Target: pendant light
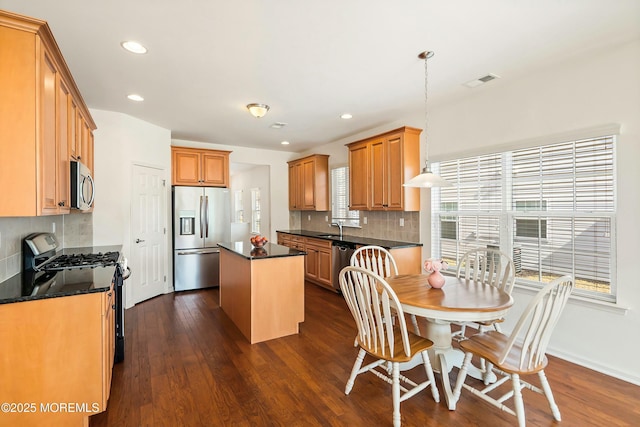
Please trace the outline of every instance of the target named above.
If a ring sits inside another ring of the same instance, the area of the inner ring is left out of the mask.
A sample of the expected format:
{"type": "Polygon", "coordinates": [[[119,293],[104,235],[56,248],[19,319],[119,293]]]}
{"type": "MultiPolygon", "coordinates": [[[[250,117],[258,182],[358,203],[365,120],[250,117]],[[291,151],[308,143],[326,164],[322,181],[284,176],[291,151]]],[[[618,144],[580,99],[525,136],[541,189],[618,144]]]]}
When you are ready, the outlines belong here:
{"type": "Polygon", "coordinates": [[[426,188],[451,186],[453,185],[438,175],[432,173],[428,168],[428,144],[427,121],[427,79],[428,75],[427,70],[428,69],[427,65],[428,59],[434,56],[434,51],[426,51],[419,54],[418,57],[424,60],[425,64],[425,127],[424,131],[425,139],[425,166],[420,174],[414,177],[402,185],[407,187],[426,188]]]}

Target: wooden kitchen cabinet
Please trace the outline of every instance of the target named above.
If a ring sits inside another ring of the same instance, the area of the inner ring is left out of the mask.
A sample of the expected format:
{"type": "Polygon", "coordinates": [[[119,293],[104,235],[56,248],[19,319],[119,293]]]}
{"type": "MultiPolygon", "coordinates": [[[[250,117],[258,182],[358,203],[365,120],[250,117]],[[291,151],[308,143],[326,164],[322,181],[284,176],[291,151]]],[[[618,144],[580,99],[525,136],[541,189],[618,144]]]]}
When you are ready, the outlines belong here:
{"type": "Polygon", "coordinates": [[[419,189],[404,187],[403,184],[420,172],[419,151],[419,136],[422,130],[408,127],[404,127],[383,134],[348,144],[349,151],[350,193],[350,210],[383,210],[420,211],[420,196],[419,189]]]}
{"type": "Polygon", "coordinates": [[[63,420],[55,413],[38,411],[30,414],[16,414],[18,418],[12,419],[10,414],[2,414],[3,420],[7,425],[34,426],[50,425],[81,426],[88,416],[106,410],[110,390],[115,347],[114,304],[113,283],[109,291],[4,304],[0,305],[0,341],[10,344],[11,351],[5,351],[0,361],[0,372],[2,379],[0,390],[0,402],[35,402],[42,403],[69,402],[88,403],[85,408],[63,420]]]}
{"type": "Polygon", "coordinates": [[[367,141],[354,144],[349,147],[349,181],[350,185],[349,192],[349,210],[368,210],[370,205],[369,200],[369,196],[368,186],[370,170],[368,166],[369,148],[367,141]]]}
{"type": "Polygon", "coordinates": [[[332,241],[324,239],[318,239],[278,232],[277,235],[278,244],[307,252],[305,259],[305,279],[311,282],[334,290],[332,284],[332,241]]]}
{"type": "Polygon", "coordinates": [[[324,239],[307,238],[305,240],[305,250],[307,254],[306,279],[333,290],[332,281],[332,265],[331,261],[332,251],[332,242],[324,239]]]}
{"type": "Polygon", "coordinates": [[[76,127],[74,121],[78,110],[84,116],[89,134],[96,127],[46,22],[0,10],[0,94],[0,127],[2,131],[0,143],[0,185],[5,193],[0,201],[0,216],[35,216],[68,213],[70,209],[69,198],[69,161],[73,156],[76,127]]]}
{"type": "Polygon", "coordinates": [[[224,187],[229,187],[229,159],[230,151],[197,149],[182,147],[172,147],[172,185],[224,187]]]}
{"type": "Polygon", "coordinates": [[[289,210],[295,210],[330,211],[329,185],[328,155],[316,155],[318,154],[288,162],[289,168],[289,210]]]}

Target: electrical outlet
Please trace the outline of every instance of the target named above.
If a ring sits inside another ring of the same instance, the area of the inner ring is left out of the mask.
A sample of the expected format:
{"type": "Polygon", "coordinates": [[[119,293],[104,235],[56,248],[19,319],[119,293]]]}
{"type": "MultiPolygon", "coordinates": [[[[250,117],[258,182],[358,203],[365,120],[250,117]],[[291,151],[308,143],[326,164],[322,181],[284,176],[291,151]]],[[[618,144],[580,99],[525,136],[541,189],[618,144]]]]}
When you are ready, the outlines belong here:
{"type": "Polygon", "coordinates": [[[311,221],[311,215],[308,215],[308,221],[311,221]]]}
{"type": "Polygon", "coordinates": [[[325,216],[325,222],[328,222],[329,221],[328,216],[325,216]]]}
{"type": "Polygon", "coordinates": [[[399,225],[400,227],[404,227],[404,218],[400,218],[399,221],[399,225]]]}
{"type": "Polygon", "coordinates": [[[56,224],[54,221],[52,224],[52,233],[55,233],[56,231],[56,224]]]}
{"type": "Polygon", "coordinates": [[[367,225],[368,221],[367,217],[365,217],[367,216],[363,217],[363,224],[366,225],[367,225]]]}

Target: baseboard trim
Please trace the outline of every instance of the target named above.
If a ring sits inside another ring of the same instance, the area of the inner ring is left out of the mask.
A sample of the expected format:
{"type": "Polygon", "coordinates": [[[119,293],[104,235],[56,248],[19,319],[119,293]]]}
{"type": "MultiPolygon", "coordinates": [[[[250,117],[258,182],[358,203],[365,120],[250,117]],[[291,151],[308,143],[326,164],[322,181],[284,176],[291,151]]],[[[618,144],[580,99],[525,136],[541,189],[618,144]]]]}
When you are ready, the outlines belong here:
{"type": "Polygon", "coordinates": [[[571,353],[555,349],[547,348],[547,354],[551,355],[581,366],[630,383],[640,386],[640,377],[635,375],[631,375],[627,372],[623,372],[601,364],[599,363],[571,353]]]}

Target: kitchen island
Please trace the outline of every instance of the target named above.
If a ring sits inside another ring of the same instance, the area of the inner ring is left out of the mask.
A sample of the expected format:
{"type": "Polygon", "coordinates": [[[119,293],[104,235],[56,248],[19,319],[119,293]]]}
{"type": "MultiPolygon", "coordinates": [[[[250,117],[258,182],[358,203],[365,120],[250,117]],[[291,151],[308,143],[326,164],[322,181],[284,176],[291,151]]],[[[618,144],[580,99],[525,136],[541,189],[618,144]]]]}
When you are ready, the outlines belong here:
{"type": "Polygon", "coordinates": [[[305,252],[272,243],[265,244],[263,248],[254,248],[247,242],[219,242],[220,252],[220,306],[242,333],[252,344],[299,333],[299,323],[304,322],[304,258],[305,252]]]}

